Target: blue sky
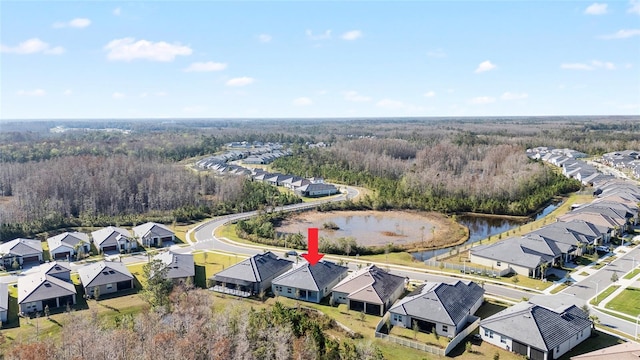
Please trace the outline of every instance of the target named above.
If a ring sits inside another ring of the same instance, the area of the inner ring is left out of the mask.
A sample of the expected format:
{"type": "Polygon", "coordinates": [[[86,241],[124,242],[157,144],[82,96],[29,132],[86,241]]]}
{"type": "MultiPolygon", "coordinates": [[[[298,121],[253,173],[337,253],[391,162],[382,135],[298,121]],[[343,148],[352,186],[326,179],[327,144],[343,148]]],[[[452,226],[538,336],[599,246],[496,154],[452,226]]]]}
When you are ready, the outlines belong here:
{"type": "Polygon", "coordinates": [[[564,1],[320,2],[158,2],[1,1],[0,6],[0,119],[206,117],[330,117],[597,115],[640,114],[640,0],[599,2],[564,1]]]}

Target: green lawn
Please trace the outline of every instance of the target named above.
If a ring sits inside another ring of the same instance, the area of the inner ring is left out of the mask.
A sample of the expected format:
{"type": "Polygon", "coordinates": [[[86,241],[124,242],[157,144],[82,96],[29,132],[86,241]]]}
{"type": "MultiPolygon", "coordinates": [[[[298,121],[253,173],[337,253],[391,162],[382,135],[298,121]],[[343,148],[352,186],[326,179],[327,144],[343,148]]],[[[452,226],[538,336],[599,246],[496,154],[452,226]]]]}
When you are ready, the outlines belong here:
{"type": "Polygon", "coordinates": [[[590,301],[591,306],[592,305],[596,305],[597,306],[600,302],[601,301],[613,293],[613,292],[621,286],[617,285],[612,285],[599,294],[590,301]]]}
{"type": "Polygon", "coordinates": [[[625,289],[617,296],[606,304],[605,308],[608,309],[613,310],[627,314],[634,318],[640,315],[640,289],[638,288],[629,287],[625,289]]]}
{"type": "Polygon", "coordinates": [[[640,268],[635,268],[637,269],[634,269],[630,272],[626,274],[623,278],[624,279],[631,279],[640,273],[640,268]]]}
{"type": "Polygon", "coordinates": [[[592,336],[592,337],[584,341],[573,349],[559,358],[559,360],[568,360],[572,357],[601,349],[618,344],[625,342],[619,338],[596,330],[592,336]]]}
{"type": "Polygon", "coordinates": [[[563,283],[551,290],[551,293],[554,294],[558,293],[558,292],[562,291],[568,287],[570,286],[565,282],[566,283],[563,283]]]}

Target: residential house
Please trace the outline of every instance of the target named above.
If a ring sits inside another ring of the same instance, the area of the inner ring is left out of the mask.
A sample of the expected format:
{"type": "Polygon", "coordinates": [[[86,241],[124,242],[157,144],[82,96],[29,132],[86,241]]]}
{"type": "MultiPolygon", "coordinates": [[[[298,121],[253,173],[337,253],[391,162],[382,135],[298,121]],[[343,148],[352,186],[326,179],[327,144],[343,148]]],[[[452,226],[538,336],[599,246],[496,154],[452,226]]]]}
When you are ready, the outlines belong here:
{"type": "Polygon", "coordinates": [[[7,319],[9,307],[9,301],[8,284],[6,283],[0,283],[0,325],[7,322],[7,319]]]}
{"type": "Polygon", "coordinates": [[[476,317],[473,316],[483,302],[485,290],[474,282],[466,282],[458,281],[451,284],[430,282],[424,283],[410,294],[399,301],[389,309],[391,325],[413,328],[414,324],[418,327],[419,331],[430,333],[434,332],[441,336],[454,337],[470,322],[475,321],[476,317]]]}
{"type": "Polygon", "coordinates": [[[99,287],[99,294],[100,296],[134,288],[134,278],[123,262],[101,261],[89,264],[78,269],[78,273],[85,292],[85,296],[92,297],[95,295],[95,289],[99,287]]]}
{"type": "Polygon", "coordinates": [[[608,238],[620,235],[621,233],[620,228],[624,226],[626,220],[614,219],[607,215],[597,212],[588,212],[584,211],[576,212],[573,211],[557,217],[557,221],[568,222],[575,220],[584,221],[589,222],[599,227],[604,227],[608,229],[608,238]]]}
{"type": "Polygon", "coordinates": [[[591,336],[592,324],[586,313],[574,305],[568,307],[561,310],[554,310],[527,302],[522,302],[480,321],[480,333],[482,340],[499,347],[527,357],[533,360],[549,360],[558,358],[591,336]]]}
{"type": "Polygon", "coordinates": [[[382,316],[403,293],[405,289],[405,278],[397,275],[391,274],[374,265],[372,265],[354,272],[344,279],[333,288],[332,297],[332,303],[347,304],[348,309],[378,316],[382,316]]]}
{"type": "Polygon", "coordinates": [[[272,290],[274,295],[287,297],[317,303],[327,296],[335,285],[347,276],[348,268],[328,261],[321,261],[314,265],[305,262],[279,276],[272,281],[272,290]]]}
{"type": "Polygon", "coordinates": [[[137,243],[132,237],[129,231],[125,229],[117,227],[111,226],[97,230],[91,233],[94,244],[100,253],[111,252],[128,252],[137,248],[137,243]]]}
{"type": "Polygon", "coordinates": [[[164,225],[152,222],[148,222],[137,226],[132,229],[135,236],[143,246],[158,247],[162,247],[163,243],[176,241],[174,232],[164,225]]]}
{"type": "Polygon", "coordinates": [[[561,252],[553,242],[543,238],[538,239],[523,237],[518,237],[514,238],[509,238],[499,242],[491,244],[477,246],[470,249],[470,262],[489,267],[502,275],[513,272],[519,275],[531,277],[539,277],[541,274],[541,269],[544,263],[548,267],[558,262],[561,252]]]}
{"type": "Polygon", "coordinates": [[[70,269],[67,265],[60,262],[50,262],[33,269],[29,274],[18,277],[18,302],[20,313],[42,312],[47,306],[51,309],[58,308],[64,306],[76,304],[76,289],[70,278],[70,269]]]}
{"type": "Polygon", "coordinates": [[[166,277],[176,282],[182,282],[187,280],[187,278],[193,278],[195,275],[195,267],[194,258],[192,253],[178,253],[170,250],[165,252],[158,254],[153,258],[161,261],[167,269],[167,273],[166,277]]]}
{"type": "Polygon", "coordinates": [[[48,238],[47,241],[51,259],[57,260],[62,259],[69,260],[75,257],[82,247],[83,253],[88,255],[91,249],[88,235],[80,232],[67,232],[48,238]]]}
{"type": "Polygon", "coordinates": [[[618,344],[571,357],[570,360],[609,360],[613,359],[618,360],[638,360],[640,357],[640,344],[633,341],[628,341],[623,343],[618,344]]]}
{"type": "Polygon", "coordinates": [[[322,183],[311,183],[296,188],[294,192],[300,196],[309,197],[317,197],[333,195],[338,193],[338,189],[332,184],[322,183]]]}
{"type": "Polygon", "coordinates": [[[19,238],[0,244],[0,265],[4,266],[7,269],[12,269],[14,266],[14,262],[21,266],[27,264],[37,264],[43,261],[43,249],[40,240],[19,238]]]}
{"type": "Polygon", "coordinates": [[[267,253],[257,254],[216,274],[210,279],[215,283],[213,289],[215,291],[232,294],[244,297],[261,294],[269,290],[272,284],[272,280],[284,273],[292,267],[293,262],[285,259],[280,258],[272,252],[265,252],[267,253]]]}

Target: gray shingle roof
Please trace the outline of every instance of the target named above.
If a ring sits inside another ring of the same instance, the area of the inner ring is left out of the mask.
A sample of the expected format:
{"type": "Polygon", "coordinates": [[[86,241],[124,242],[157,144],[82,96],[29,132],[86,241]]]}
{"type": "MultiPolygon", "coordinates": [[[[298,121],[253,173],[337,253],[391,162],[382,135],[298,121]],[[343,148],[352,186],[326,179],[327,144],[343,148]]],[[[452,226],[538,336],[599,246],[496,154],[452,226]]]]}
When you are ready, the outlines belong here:
{"type": "Polygon", "coordinates": [[[82,283],[85,288],[119,282],[133,279],[133,276],[127,268],[124,263],[118,262],[101,261],[94,263],[82,267],[77,270],[82,283]]]}
{"type": "Polygon", "coordinates": [[[262,254],[257,254],[214,275],[214,279],[223,278],[229,278],[241,280],[253,283],[258,283],[265,279],[272,277],[275,274],[281,273],[285,269],[292,267],[292,261],[279,258],[272,252],[267,252],[262,254]]]}
{"type": "Polygon", "coordinates": [[[136,236],[140,238],[144,237],[149,233],[151,233],[158,236],[163,237],[174,235],[173,231],[172,231],[167,227],[165,225],[152,222],[147,222],[147,223],[133,227],[132,230],[136,236]]]}
{"type": "Polygon", "coordinates": [[[473,255],[485,258],[508,263],[513,265],[517,265],[532,269],[544,262],[548,262],[552,260],[553,256],[535,251],[523,244],[522,238],[509,238],[499,242],[475,247],[470,250],[473,255]]]}
{"type": "Polygon", "coordinates": [[[31,270],[33,271],[27,275],[18,278],[18,303],[31,302],[76,294],[75,285],[57,277],[55,275],[69,270],[65,267],[61,267],[60,271],[51,272],[58,264],[54,262],[53,263],[45,264],[31,270]]]}
{"type": "Polygon", "coordinates": [[[91,233],[94,242],[97,246],[101,246],[118,245],[117,240],[121,237],[131,238],[131,233],[127,230],[122,228],[110,226],[105,228],[100,229],[91,233]]]}
{"type": "Polygon", "coordinates": [[[195,275],[194,257],[192,253],[178,253],[171,251],[167,251],[154,256],[154,259],[158,259],[164,263],[168,267],[167,276],[168,279],[191,277],[195,275]]]}
{"type": "Polygon", "coordinates": [[[474,282],[465,283],[460,280],[453,284],[427,282],[389,309],[390,312],[433,321],[439,323],[456,326],[466,318],[472,308],[479,300],[483,298],[484,290],[474,282]]]}
{"type": "Polygon", "coordinates": [[[18,256],[31,256],[42,253],[42,246],[39,240],[20,238],[18,238],[13,240],[6,242],[0,245],[0,254],[10,254],[18,256]]]}
{"type": "Polygon", "coordinates": [[[67,232],[48,238],[47,241],[50,251],[54,250],[63,245],[63,244],[71,248],[73,248],[76,244],[80,243],[85,244],[89,244],[89,239],[88,235],[78,232],[67,232]]]}
{"type": "Polygon", "coordinates": [[[591,326],[588,315],[573,304],[562,312],[558,312],[529,302],[521,302],[481,321],[481,326],[485,328],[504,335],[538,349],[549,351],[566,341],[582,330],[591,326]]]}
{"type": "Polygon", "coordinates": [[[307,262],[279,276],[272,281],[272,284],[286,286],[315,291],[320,291],[344,275],[348,272],[348,268],[328,261],[319,261],[316,265],[312,266],[307,262]]]}

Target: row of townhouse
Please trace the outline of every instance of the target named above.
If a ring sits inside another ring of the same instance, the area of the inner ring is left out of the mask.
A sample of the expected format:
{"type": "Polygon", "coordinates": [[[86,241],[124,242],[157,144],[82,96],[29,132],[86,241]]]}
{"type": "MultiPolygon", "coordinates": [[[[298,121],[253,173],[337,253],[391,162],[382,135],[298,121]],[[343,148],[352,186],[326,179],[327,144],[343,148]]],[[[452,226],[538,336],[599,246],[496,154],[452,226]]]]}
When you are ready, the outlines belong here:
{"type": "MultiPolygon", "coordinates": [[[[492,268],[501,274],[512,273],[532,277],[540,277],[546,268],[570,261],[587,250],[591,251],[598,246],[607,246],[612,237],[620,236],[634,227],[638,223],[640,195],[640,187],[633,183],[610,176],[602,176],[598,173],[591,177],[590,184],[594,189],[594,199],[591,203],[578,205],[568,213],[557,218],[557,222],[545,226],[520,237],[512,237],[496,243],[474,247],[469,251],[470,262],[492,268]]],[[[537,152],[530,152],[530,156],[534,153],[545,161],[554,161],[555,157],[547,157],[551,152],[545,152],[539,147],[537,152]]],[[[568,160],[555,162],[565,169],[570,169],[568,160]]],[[[554,156],[562,156],[564,160],[567,156],[554,154],[554,156]]],[[[574,176],[569,172],[566,176],[574,176]]]]}
{"type": "MultiPolygon", "coordinates": [[[[151,247],[161,247],[168,244],[172,244],[175,240],[175,233],[162,224],[150,222],[132,228],[133,236],[129,230],[111,226],[97,230],[91,233],[91,240],[88,234],[77,232],[66,232],[46,239],[51,260],[77,260],[79,254],[89,255],[92,241],[99,253],[122,252],[129,252],[138,248],[138,241],[142,246],[151,247]]],[[[0,265],[6,269],[12,269],[16,265],[20,266],[37,264],[44,262],[44,253],[41,240],[18,238],[13,240],[0,244],[0,265]]]]}
{"type": "Polygon", "coordinates": [[[635,178],[640,178],[640,151],[630,150],[620,151],[607,153],[603,155],[601,161],[605,164],[614,168],[621,170],[626,169],[630,170],[635,178]]]}
{"type": "MultiPolygon", "coordinates": [[[[47,307],[52,311],[58,308],[72,307],[76,304],[78,291],[71,278],[71,268],[70,263],[61,261],[52,261],[32,268],[27,272],[19,277],[17,282],[18,294],[17,303],[19,307],[19,313],[26,314],[37,312],[43,312],[47,307]]],[[[119,293],[123,294],[134,288],[134,277],[123,262],[99,261],[82,266],[77,269],[78,277],[85,297],[89,298],[106,295],[115,296],[119,293]]],[[[195,275],[195,269],[193,255],[189,253],[180,253],[172,251],[167,251],[156,255],[153,259],[161,262],[166,270],[166,278],[176,283],[185,281],[195,275]]],[[[0,322],[6,322],[9,305],[7,284],[1,284],[0,289],[0,322]]]]}
{"type": "MultiPolygon", "coordinates": [[[[402,327],[453,338],[470,324],[479,318],[474,315],[484,301],[484,289],[474,282],[456,281],[452,283],[434,282],[425,282],[403,297],[408,279],[390,273],[374,265],[349,273],[348,268],[329,261],[322,261],[312,266],[306,262],[295,264],[289,260],[281,258],[269,251],[251,257],[210,277],[213,291],[244,297],[253,296],[270,291],[275,295],[319,304],[326,297],[330,298],[329,304],[345,304],[349,310],[380,316],[388,312],[390,326],[402,327]]],[[[528,302],[524,302],[480,321],[480,334],[485,341],[508,350],[527,356],[532,359],[554,359],[565,353],[590,336],[592,324],[586,313],[574,306],[558,310],[551,309],[528,302]]]]}
{"type": "Polygon", "coordinates": [[[261,145],[258,147],[252,147],[252,145],[248,144],[241,146],[229,146],[234,143],[231,143],[226,146],[232,149],[242,148],[246,150],[229,150],[224,153],[204,158],[196,162],[196,167],[200,169],[211,169],[217,165],[224,165],[231,161],[241,160],[247,164],[268,164],[280,157],[291,155],[292,153],[290,149],[284,149],[284,146],[280,144],[273,144],[261,145]]]}

